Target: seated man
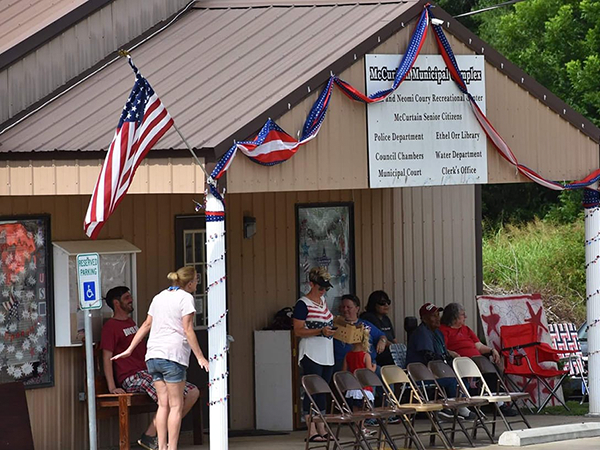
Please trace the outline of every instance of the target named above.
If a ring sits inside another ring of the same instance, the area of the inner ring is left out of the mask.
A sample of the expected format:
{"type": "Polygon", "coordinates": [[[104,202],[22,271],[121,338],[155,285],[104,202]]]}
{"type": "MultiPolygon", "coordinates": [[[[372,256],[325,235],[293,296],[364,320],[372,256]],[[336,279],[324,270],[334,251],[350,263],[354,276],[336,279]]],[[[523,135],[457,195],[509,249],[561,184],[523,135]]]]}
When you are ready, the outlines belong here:
{"type": "MultiPolygon", "coordinates": [[[[344,317],[345,321],[350,324],[364,324],[370,331],[370,339],[371,359],[375,363],[377,354],[381,353],[389,344],[386,335],[371,323],[367,321],[358,318],[358,313],[360,310],[360,301],[357,296],[350,294],[346,294],[342,296],[339,308],[340,315],[344,317]]],[[[334,359],[335,357],[334,373],[342,370],[342,364],[347,353],[352,349],[353,345],[334,339],[334,359]]]]}
{"type": "MultiPolygon", "coordinates": [[[[144,341],[139,344],[129,358],[124,358],[111,361],[112,355],[120,353],[127,349],[138,329],[130,314],[133,310],[133,299],[128,287],[119,286],[109,290],[106,296],[106,302],[113,311],[113,317],[104,323],[102,330],[100,347],[103,351],[103,366],[109,392],[114,394],[123,393],[146,393],[157,403],[157,396],[152,377],[148,372],[145,360],[146,346],[144,341]]],[[[148,450],[154,450],[158,449],[157,435],[154,418],[138,441],[139,445],[148,450]]],[[[199,397],[199,391],[195,385],[186,382],[184,392],[183,417],[187,414],[199,397]]]]}
{"type": "Polygon", "coordinates": [[[422,322],[414,331],[409,342],[407,350],[407,364],[418,362],[427,365],[429,361],[436,360],[443,360],[448,362],[448,356],[453,357],[459,357],[457,353],[447,350],[445,342],[444,336],[440,330],[440,317],[439,313],[444,309],[427,302],[420,308],[419,312],[422,322]]]}
{"type": "MultiPolygon", "coordinates": [[[[450,358],[459,357],[457,353],[447,350],[445,342],[444,336],[440,330],[440,313],[443,309],[430,303],[426,303],[420,308],[419,312],[422,322],[413,332],[407,348],[407,364],[419,362],[426,365],[433,360],[442,360],[448,363],[450,358]]],[[[456,383],[454,379],[443,378],[437,380],[439,385],[446,391],[446,395],[450,398],[456,397],[456,383]]],[[[458,410],[459,416],[468,419],[474,418],[474,414],[467,408],[463,407],[458,410]]],[[[452,419],[453,415],[452,411],[444,410],[439,413],[444,418],[452,419]]]]}

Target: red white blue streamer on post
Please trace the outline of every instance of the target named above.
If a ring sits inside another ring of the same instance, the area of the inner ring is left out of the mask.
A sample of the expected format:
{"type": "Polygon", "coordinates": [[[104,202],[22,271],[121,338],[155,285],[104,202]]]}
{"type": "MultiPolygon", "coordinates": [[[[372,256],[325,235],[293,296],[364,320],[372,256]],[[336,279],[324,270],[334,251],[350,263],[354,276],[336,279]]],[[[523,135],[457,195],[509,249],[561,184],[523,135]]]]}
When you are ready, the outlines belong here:
{"type": "MultiPolygon", "coordinates": [[[[227,337],[226,280],[225,233],[225,216],[224,205],[220,195],[213,195],[217,190],[215,184],[211,181],[210,190],[207,196],[205,209],[206,225],[206,259],[211,262],[207,267],[206,287],[207,299],[208,330],[209,336],[208,343],[209,347],[207,355],[210,363],[209,368],[209,380],[226,379],[227,369],[227,352],[229,348],[229,341],[227,337]]],[[[209,420],[211,440],[210,445],[211,450],[227,450],[228,446],[227,437],[227,405],[226,400],[229,396],[226,382],[218,383],[212,382],[209,388],[210,422],[209,420]]]]}
{"type": "MultiPolygon", "coordinates": [[[[600,169],[597,169],[585,178],[568,184],[563,184],[546,179],[531,169],[524,165],[520,164],[510,148],[488,120],[479,107],[476,101],[468,91],[449,43],[443,31],[442,26],[432,23],[435,33],[438,48],[446,64],[453,79],[457,86],[467,97],[477,120],[490,140],[505,159],[516,167],[519,172],[531,180],[550,189],[557,190],[567,190],[578,189],[592,186],[600,180],[600,169]]],[[[430,12],[432,20],[435,17],[430,12]]]]}

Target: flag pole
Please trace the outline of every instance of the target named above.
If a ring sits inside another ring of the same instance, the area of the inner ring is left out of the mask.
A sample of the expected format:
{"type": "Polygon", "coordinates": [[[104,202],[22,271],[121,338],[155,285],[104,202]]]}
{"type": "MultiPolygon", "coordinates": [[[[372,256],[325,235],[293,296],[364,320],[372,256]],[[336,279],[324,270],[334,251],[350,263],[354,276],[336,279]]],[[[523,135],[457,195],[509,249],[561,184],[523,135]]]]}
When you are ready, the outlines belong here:
{"type": "Polygon", "coordinates": [[[210,180],[210,176],[207,172],[205,168],[205,165],[201,163],[201,162],[195,153],[193,149],[187,141],[186,139],[175,124],[176,123],[173,123],[173,127],[175,130],[179,135],[191,153],[195,161],[200,167],[204,173],[205,176],[207,181],[210,180]]]}

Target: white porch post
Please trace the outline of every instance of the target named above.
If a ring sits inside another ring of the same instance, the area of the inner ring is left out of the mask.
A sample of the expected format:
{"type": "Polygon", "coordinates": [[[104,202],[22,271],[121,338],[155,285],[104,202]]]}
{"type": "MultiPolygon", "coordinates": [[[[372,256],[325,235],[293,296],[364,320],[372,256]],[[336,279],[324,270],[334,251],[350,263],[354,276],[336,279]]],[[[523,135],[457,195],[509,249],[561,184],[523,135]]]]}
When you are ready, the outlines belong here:
{"type": "Polygon", "coordinates": [[[225,227],[224,204],[210,192],[206,199],[206,230],[208,310],[208,337],[209,351],[207,356],[210,365],[209,376],[209,437],[211,450],[228,450],[228,435],[227,350],[228,346],[227,335],[226,294],[225,227]]]}
{"type": "Polygon", "coordinates": [[[587,317],[588,331],[588,349],[589,353],[588,368],[589,404],[589,415],[600,416],[600,210],[599,206],[600,194],[597,190],[585,189],[583,205],[585,209],[585,244],[586,278],[587,317]]]}

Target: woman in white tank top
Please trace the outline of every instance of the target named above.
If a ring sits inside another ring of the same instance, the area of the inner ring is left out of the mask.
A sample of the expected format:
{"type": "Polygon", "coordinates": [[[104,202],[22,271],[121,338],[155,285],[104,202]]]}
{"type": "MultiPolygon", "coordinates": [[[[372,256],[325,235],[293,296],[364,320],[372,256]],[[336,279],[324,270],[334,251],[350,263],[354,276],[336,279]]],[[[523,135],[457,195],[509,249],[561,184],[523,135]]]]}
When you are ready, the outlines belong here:
{"type": "Polygon", "coordinates": [[[181,423],[186,372],[189,362],[190,352],[194,353],[200,366],[208,371],[209,363],[202,353],[193,328],[193,318],[195,311],[193,294],[196,290],[198,275],[193,267],[184,267],[166,276],[172,281],[172,286],[156,295],[150,306],[147,318],[139,329],[127,350],[111,359],[128,357],[145,336],[150,333],[147,345],[147,352],[145,358],[149,373],[152,375],[158,398],[158,407],[156,422],[159,450],[173,450],[177,450],[178,440],[181,423]]]}

